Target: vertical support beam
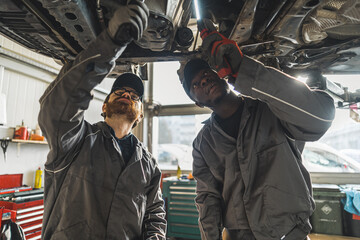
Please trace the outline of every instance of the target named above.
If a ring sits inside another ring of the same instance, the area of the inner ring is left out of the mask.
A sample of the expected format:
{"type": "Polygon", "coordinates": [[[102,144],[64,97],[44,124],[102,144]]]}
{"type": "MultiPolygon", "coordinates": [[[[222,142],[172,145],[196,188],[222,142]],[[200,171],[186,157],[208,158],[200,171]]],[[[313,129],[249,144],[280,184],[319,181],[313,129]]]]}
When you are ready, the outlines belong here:
{"type": "Polygon", "coordinates": [[[144,142],[147,146],[148,149],[152,154],[153,150],[153,137],[152,139],[153,133],[153,114],[152,107],[154,103],[153,102],[153,95],[154,75],[154,67],[153,63],[148,63],[148,77],[149,79],[147,83],[147,89],[146,87],[147,93],[147,97],[145,105],[145,110],[144,127],[144,131],[146,138],[144,138],[144,142]]]}

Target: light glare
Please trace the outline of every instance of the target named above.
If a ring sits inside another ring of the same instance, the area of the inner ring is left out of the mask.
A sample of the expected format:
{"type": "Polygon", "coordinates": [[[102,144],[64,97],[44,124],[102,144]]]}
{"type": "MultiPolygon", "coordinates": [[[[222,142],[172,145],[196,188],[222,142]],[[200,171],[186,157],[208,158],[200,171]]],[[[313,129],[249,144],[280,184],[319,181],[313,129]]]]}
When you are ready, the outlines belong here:
{"type": "Polygon", "coordinates": [[[195,9],[196,17],[197,20],[200,20],[201,17],[200,16],[199,8],[198,3],[198,1],[196,0],[194,0],[195,9]]]}

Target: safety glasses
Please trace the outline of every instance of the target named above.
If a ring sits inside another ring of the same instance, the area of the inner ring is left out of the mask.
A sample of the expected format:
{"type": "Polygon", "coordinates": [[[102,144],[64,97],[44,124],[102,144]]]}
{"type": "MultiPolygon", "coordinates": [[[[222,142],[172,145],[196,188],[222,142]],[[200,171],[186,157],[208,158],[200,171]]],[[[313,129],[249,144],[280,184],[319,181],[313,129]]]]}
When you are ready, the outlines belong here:
{"type": "Polygon", "coordinates": [[[113,93],[118,96],[123,96],[123,94],[127,92],[130,96],[133,101],[139,101],[140,99],[140,98],[137,92],[133,90],[122,88],[118,88],[120,89],[116,89],[113,93]]]}

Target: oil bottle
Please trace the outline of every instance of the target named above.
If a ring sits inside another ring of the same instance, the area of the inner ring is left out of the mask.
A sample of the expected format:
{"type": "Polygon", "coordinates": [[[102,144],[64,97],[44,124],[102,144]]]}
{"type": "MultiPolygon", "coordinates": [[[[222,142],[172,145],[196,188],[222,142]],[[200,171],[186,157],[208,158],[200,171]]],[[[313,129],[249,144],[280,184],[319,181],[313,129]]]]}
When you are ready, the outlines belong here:
{"type": "Polygon", "coordinates": [[[41,188],[42,182],[42,171],[40,167],[39,167],[37,171],[36,169],[35,178],[35,184],[34,188],[41,188]]]}
{"type": "Polygon", "coordinates": [[[177,179],[180,179],[181,177],[181,173],[182,175],[181,169],[178,163],[177,170],[177,179]]]}

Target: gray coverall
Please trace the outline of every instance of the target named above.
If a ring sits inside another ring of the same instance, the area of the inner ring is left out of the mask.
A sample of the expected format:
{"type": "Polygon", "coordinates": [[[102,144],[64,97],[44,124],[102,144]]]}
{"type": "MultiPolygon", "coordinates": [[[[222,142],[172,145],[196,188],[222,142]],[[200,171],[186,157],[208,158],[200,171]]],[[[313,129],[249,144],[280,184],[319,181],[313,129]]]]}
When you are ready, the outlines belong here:
{"type": "Polygon", "coordinates": [[[98,38],[71,63],[64,66],[55,81],[51,83],[40,100],[41,106],[39,117],[39,123],[50,146],[50,150],[45,167],[45,205],[42,234],[42,239],[64,240],[115,239],[123,240],[130,239],[165,239],[166,225],[164,206],[160,189],[161,173],[155,160],[136,137],[132,136],[136,146],[134,154],[126,165],[123,159],[120,148],[105,122],[90,124],[84,120],[84,112],[88,107],[92,97],[91,90],[105,78],[115,65],[115,61],[125,48],[113,43],[105,30],[98,38]]]}
{"type": "Polygon", "coordinates": [[[196,202],[199,212],[199,222],[202,238],[210,240],[220,239],[223,227],[236,231],[240,229],[250,230],[257,240],[272,240],[287,239],[304,240],[311,229],[309,219],[315,208],[309,174],[302,164],[301,153],[297,143],[308,141],[316,141],[325,133],[330,126],[334,117],[334,103],[332,98],[324,92],[311,90],[303,83],[275,69],[266,67],[262,64],[244,56],[234,86],[245,98],[237,138],[233,138],[224,132],[214,118],[214,114],[205,124],[193,143],[193,174],[197,182],[197,193],[196,202]]]}

